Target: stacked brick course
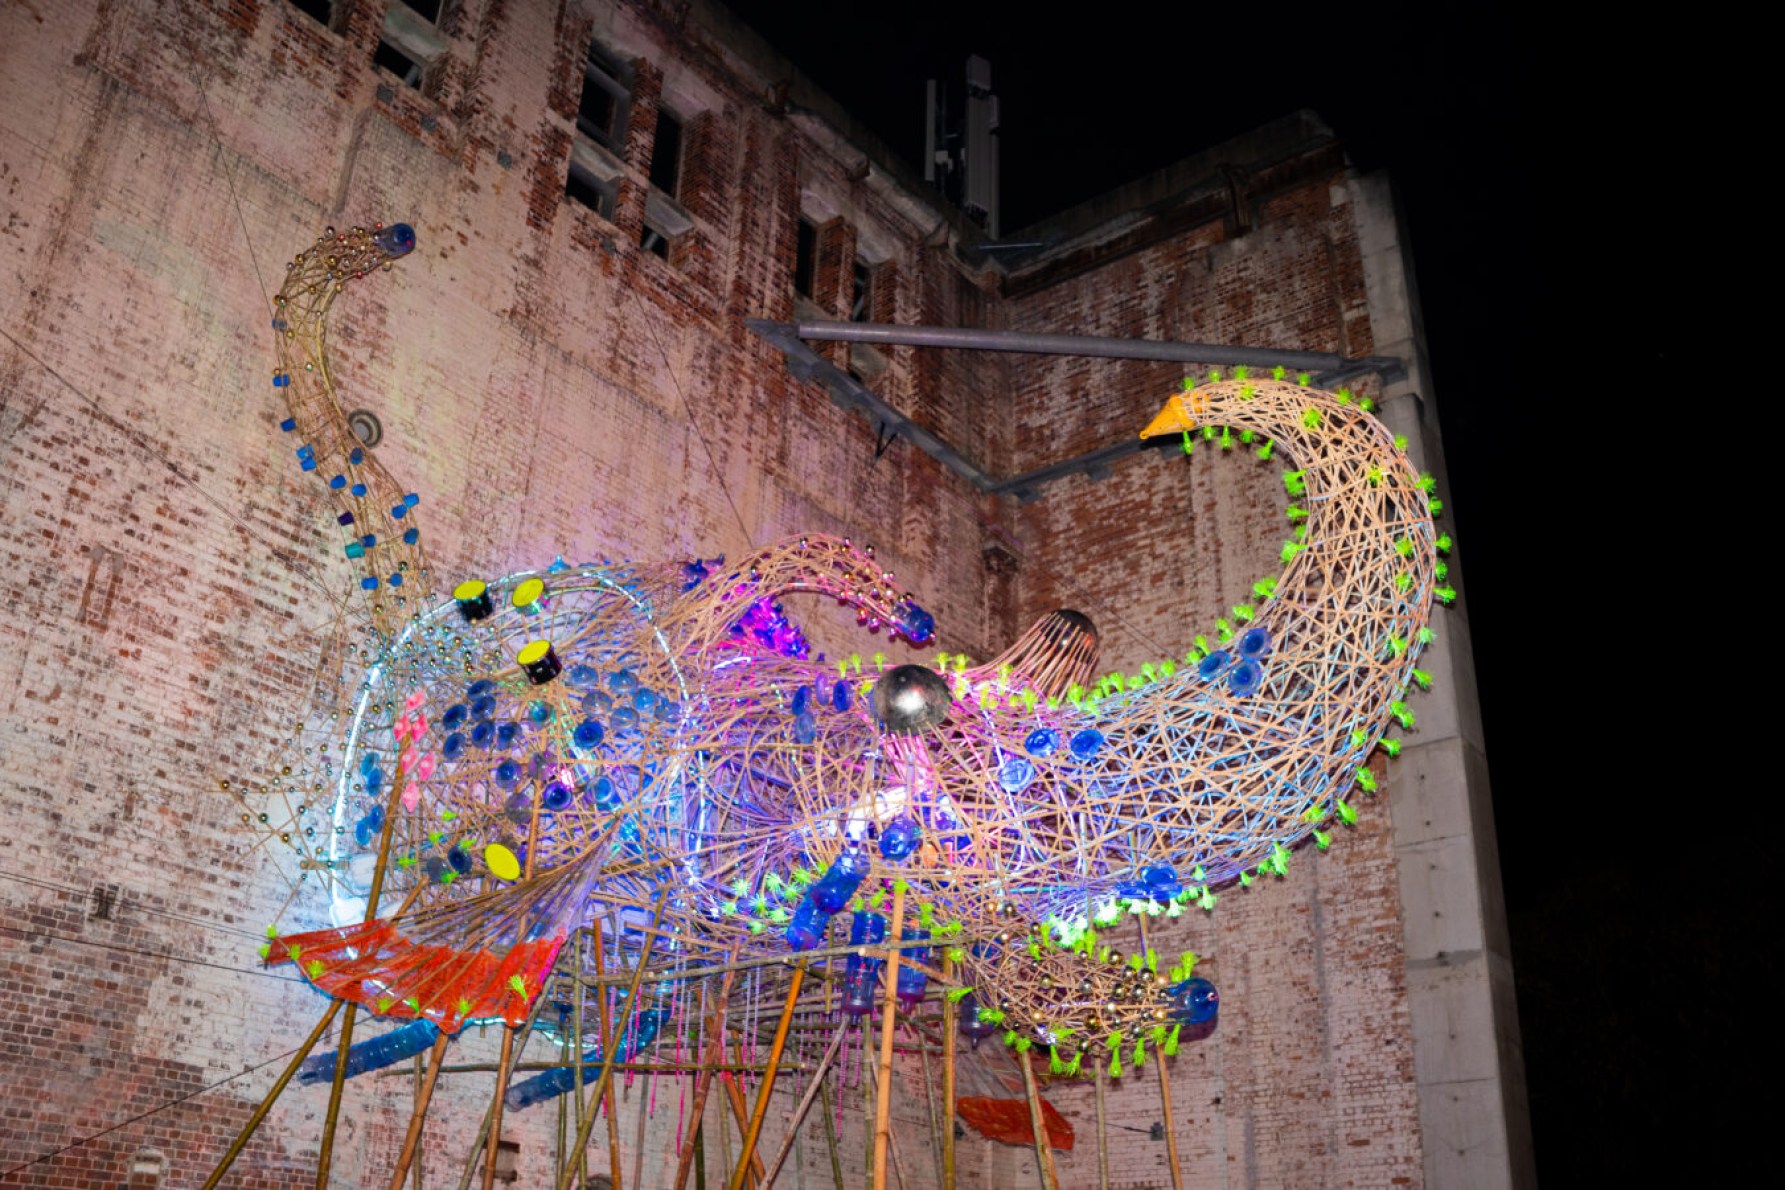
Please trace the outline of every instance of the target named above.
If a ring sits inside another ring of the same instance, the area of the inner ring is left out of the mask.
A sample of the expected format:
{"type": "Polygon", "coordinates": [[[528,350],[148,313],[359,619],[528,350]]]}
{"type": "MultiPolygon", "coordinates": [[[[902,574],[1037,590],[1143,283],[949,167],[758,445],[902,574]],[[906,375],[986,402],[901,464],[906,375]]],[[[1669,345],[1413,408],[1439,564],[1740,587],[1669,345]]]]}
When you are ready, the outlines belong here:
{"type": "MultiPolygon", "coordinates": [[[[875,461],[873,428],[793,377],[741,319],[794,317],[792,270],[799,215],[823,219],[817,299],[842,317],[858,241],[883,251],[873,316],[898,321],[1243,343],[1368,354],[1372,340],[1343,164],[1329,143],[1290,155],[1240,209],[1193,195],[1153,237],[1090,236],[1006,273],[957,250],[959,219],[917,195],[785,65],[708,5],[482,0],[449,3],[425,94],[373,68],[382,6],[351,2],[331,29],[280,1],[97,3],[0,9],[0,403],[0,557],[6,572],[0,731],[0,1167],[20,1186],[123,1186],[139,1150],[166,1156],[166,1186],[198,1184],[321,1007],[301,985],[257,968],[255,945],[285,896],[217,780],[265,754],[306,705],[315,660],[349,588],[319,486],[293,466],[271,387],[265,288],[322,225],[406,218],[421,237],[415,257],[340,302],[333,341],[343,397],[382,418],[386,465],[419,493],[435,566],[458,577],[569,559],[695,557],[807,530],[865,538],[938,617],[945,647],[987,657],[1036,614],[1067,604],[1096,616],[1116,667],[1176,653],[1272,566],[1283,505],[1274,470],[1212,452],[1131,460],[1105,480],[1067,479],[1028,506],[987,497],[902,443],[875,461]],[[614,220],[564,198],[584,54],[592,36],[633,64],[635,84],[614,220]],[[695,224],[664,260],[639,249],[658,104],[674,104],[686,127],[681,203],[695,224]]],[[[1379,804],[1326,855],[1303,857],[1289,880],[1226,894],[1218,911],[1159,927],[1160,948],[1203,952],[1226,1001],[1221,1030],[1171,1066],[1187,1185],[1419,1185],[1421,1154],[1390,822],[1379,804]]],[[[1170,366],[899,350],[889,350],[875,390],[991,472],[1014,474],[1134,433],[1178,376],[1170,366]]],[[[407,1119],[408,1081],[367,1078],[350,1087],[335,1159],[336,1185],[380,1185],[407,1119]]],[[[236,1168],[242,1186],[308,1185],[326,1091],[289,1092],[236,1168]]],[[[437,1097],[424,1148],[430,1183],[455,1176],[488,1094],[487,1077],[459,1076],[437,1097]]],[[[936,1183],[923,1082],[906,1060],[895,1107],[906,1187],[936,1183]]],[[[1097,1184],[1092,1091],[1084,1084],[1048,1092],[1078,1126],[1079,1147],[1060,1164],[1067,1185],[1097,1184]]],[[[678,1085],[661,1089],[645,1131],[644,1186],[666,1184],[681,1120],[678,1085]]],[[[1113,1130],[1112,1186],[1168,1186],[1161,1143],[1113,1130]]],[[[1023,1184],[1031,1155],[970,1139],[961,1144],[963,1186],[1023,1184]]],[[[1110,1117],[1143,1129],[1161,1116],[1152,1065],[1110,1087],[1110,1117]]],[[[555,1112],[514,1114],[524,1187],[545,1184],[555,1112]]],[[[866,1142],[852,1101],[840,1137],[846,1181],[858,1184],[866,1142]]],[[[801,1137],[802,1179],[831,1176],[816,1115],[801,1137]]],[[[814,638],[849,648],[846,624],[815,607],[814,638]]],[[[497,1038],[471,1033],[456,1060],[490,1061],[497,1038]]],[[[628,1139],[646,1087],[635,1083],[619,1113],[628,1139]]]]}

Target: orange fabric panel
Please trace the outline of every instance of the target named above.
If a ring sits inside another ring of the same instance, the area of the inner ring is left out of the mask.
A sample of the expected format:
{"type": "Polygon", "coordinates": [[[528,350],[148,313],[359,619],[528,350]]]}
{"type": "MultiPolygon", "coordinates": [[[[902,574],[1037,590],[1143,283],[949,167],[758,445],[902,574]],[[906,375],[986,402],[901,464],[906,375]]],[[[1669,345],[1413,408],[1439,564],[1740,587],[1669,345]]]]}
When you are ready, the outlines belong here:
{"type": "MultiPolygon", "coordinates": [[[[982,1135],[994,1140],[1013,1145],[1033,1145],[1034,1137],[1028,1103],[1023,1099],[971,1097],[957,1100],[957,1110],[962,1120],[982,1135]]],[[[1076,1141],[1073,1126],[1043,1098],[1041,1104],[1044,1125],[1048,1134],[1049,1148],[1071,1152],[1076,1141]]]]}

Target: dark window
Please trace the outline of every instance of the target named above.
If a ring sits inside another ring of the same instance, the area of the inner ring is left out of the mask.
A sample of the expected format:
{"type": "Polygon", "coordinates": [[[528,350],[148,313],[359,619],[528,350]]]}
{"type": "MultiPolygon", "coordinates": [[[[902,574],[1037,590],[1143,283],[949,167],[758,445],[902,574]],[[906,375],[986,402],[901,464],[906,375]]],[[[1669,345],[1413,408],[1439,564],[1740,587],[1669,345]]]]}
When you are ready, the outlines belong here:
{"type": "Polygon", "coordinates": [[[336,14],[334,0],[291,0],[292,6],[321,23],[326,27],[333,29],[336,14]]]}
{"type": "Polygon", "coordinates": [[[666,260],[669,256],[670,242],[666,237],[647,225],[644,229],[641,237],[640,246],[643,250],[650,252],[666,260]]]}
{"type": "Polygon", "coordinates": [[[431,23],[438,23],[442,5],[441,0],[400,0],[404,5],[431,23]]]}
{"type": "Polygon", "coordinates": [[[678,197],[682,140],[682,122],[673,112],[659,107],[650,170],[650,183],[670,198],[678,197]]]}
{"type": "Polygon", "coordinates": [[[868,263],[858,258],[854,263],[853,276],[853,289],[850,319],[858,322],[871,320],[874,294],[874,270],[868,263]]]}
{"type": "Polygon", "coordinates": [[[816,227],[802,217],[798,226],[794,280],[794,286],[797,293],[809,298],[813,296],[817,233],[816,227]]]}
{"type": "Polygon", "coordinates": [[[600,179],[574,162],[571,163],[566,189],[567,196],[594,211],[603,218],[611,222],[614,217],[617,195],[617,182],[600,179]]]}
{"type": "Polygon", "coordinates": [[[577,131],[616,151],[622,149],[631,98],[631,73],[597,44],[591,44],[585,65],[584,80],[577,121],[577,131]]]}
{"type": "Polygon", "coordinates": [[[381,39],[374,56],[374,64],[400,79],[405,85],[418,90],[422,89],[426,72],[426,64],[414,59],[387,40],[381,39]]]}

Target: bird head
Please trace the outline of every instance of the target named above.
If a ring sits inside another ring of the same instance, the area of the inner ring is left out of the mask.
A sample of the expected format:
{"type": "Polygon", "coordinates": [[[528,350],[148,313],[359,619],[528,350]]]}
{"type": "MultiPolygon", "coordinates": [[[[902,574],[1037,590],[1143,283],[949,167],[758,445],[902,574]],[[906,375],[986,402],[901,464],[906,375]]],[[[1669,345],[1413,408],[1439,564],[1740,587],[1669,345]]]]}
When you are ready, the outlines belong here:
{"type": "Polygon", "coordinates": [[[1164,407],[1143,430],[1140,435],[1143,439],[1192,432],[1202,423],[1198,420],[1208,413],[1209,394],[1200,390],[1172,394],[1164,407]]]}

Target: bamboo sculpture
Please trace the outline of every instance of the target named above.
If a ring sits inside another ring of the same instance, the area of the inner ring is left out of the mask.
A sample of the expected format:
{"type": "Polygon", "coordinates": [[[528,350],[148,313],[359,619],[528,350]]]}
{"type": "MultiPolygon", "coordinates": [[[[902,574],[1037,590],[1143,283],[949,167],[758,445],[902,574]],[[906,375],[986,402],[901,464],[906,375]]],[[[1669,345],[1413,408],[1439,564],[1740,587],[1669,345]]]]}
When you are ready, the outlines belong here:
{"type": "MultiPolygon", "coordinates": [[[[598,1071],[597,1098],[579,1105],[571,1177],[611,1072],[642,1045],[645,994],[715,970],[767,972],[786,1004],[732,1186],[743,1183],[806,969],[785,962],[849,959],[838,980],[845,1012],[869,1014],[884,997],[875,1164],[884,1181],[892,1014],[945,992],[963,1031],[1045,1051],[1057,1075],[1175,1052],[1181,1028],[1213,1017],[1213,989],[1149,949],[1124,957],[1097,936],[1124,916],[1213,908],[1219,887],[1283,873],[1296,847],[1354,819],[1353,790],[1375,788],[1368,761],[1392,725],[1412,726],[1407,704],[1433,598],[1447,599],[1430,484],[1359,400],[1272,376],[1185,382],[1143,434],[1239,436],[1286,460],[1291,527],[1280,574],[1186,654],[1098,680],[1096,628],[1076,611],[1047,615],[999,657],[980,665],[943,653],[932,667],[816,661],[777,600],[793,592],[821,593],[855,609],[862,626],[926,644],[935,626],[866,547],[818,534],[765,546],[738,560],[556,565],[537,573],[466,578],[444,602],[434,597],[415,495],[402,493],[342,414],[326,353],[326,315],[347,284],[391,267],[415,242],[399,225],[329,233],[294,259],[278,298],[279,389],[299,464],[327,485],[359,583],[350,615],[365,631],[339,651],[338,719],[318,716],[270,769],[224,782],[265,837],[289,843],[298,877],[327,888],[337,924],[275,934],[266,951],[339,1001],[421,1028],[409,1054],[434,1046],[412,1140],[448,1038],[473,1020],[529,1021],[572,933],[605,920],[611,932],[600,964],[570,972],[598,991],[600,1043],[576,1035],[574,1089],[598,1071]],[[623,981],[630,991],[609,1032],[607,989],[623,981]]],[[[344,1049],[332,1070],[337,1091],[349,1068],[344,1049]]]]}

